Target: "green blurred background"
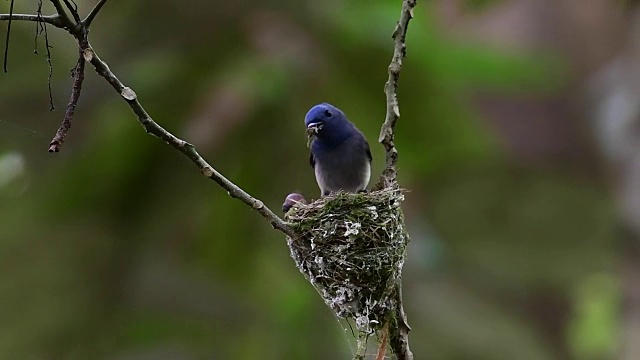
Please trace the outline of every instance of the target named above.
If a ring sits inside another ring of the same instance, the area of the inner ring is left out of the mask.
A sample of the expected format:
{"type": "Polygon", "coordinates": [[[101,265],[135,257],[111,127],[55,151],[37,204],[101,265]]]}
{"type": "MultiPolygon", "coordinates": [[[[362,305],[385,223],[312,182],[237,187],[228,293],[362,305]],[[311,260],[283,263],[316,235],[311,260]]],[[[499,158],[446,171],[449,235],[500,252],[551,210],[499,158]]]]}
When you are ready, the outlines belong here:
{"type": "MultiPolygon", "coordinates": [[[[399,93],[401,115],[397,128],[400,184],[409,190],[404,208],[412,238],[404,273],[405,307],[412,327],[411,346],[416,359],[473,360],[638,359],[630,344],[639,339],[638,293],[636,241],[638,230],[636,144],[640,79],[639,20],[635,2],[599,0],[421,0],[410,25],[399,93]]],[[[351,359],[353,340],[294,266],[282,234],[272,229],[265,220],[201,175],[184,156],[144,132],[127,106],[89,67],[73,125],[60,154],[47,154],[48,145],[63,116],[72,82],[68,72],[76,62],[75,42],[61,30],[48,27],[54,70],[51,83],[56,110],[49,112],[44,38],[38,38],[38,55],[33,55],[35,23],[13,22],[8,73],[0,78],[0,359],[250,359],[351,359]]],[[[298,191],[313,199],[318,193],[306,149],[303,117],[309,107],[324,100],[342,108],[372,142],[375,180],[384,163],[384,150],[375,142],[385,113],[384,84],[393,44],[390,36],[400,13],[401,0],[155,1],[108,1],[90,31],[93,48],[127,86],[132,87],[154,120],[196,146],[202,155],[227,177],[277,211],[288,193],[298,191]]],[[[35,13],[37,1],[16,1],[15,12],[35,13]]],[[[76,0],[82,15],[88,13],[95,1],[76,0]]],[[[9,1],[2,1],[0,12],[8,13],[9,1]]],[[[2,23],[0,38],[5,39],[6,23],[2,23]]],[[[45,15],[53,11],[45,0],[45,15]]]]}

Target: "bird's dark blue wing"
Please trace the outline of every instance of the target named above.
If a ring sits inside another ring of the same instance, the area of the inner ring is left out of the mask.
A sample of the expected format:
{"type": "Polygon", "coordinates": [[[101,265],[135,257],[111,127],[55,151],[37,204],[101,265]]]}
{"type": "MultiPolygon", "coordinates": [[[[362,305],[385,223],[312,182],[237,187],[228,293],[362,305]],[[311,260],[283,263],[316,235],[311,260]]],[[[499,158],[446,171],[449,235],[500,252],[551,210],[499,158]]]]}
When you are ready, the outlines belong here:
{"type": "Polygon", "coordinates": [[[370,163],[372,162],[372,156],[370,151],[370,147],[367,141],[365,139],[365,148],[366,154],[370,163]]]}
{"type": "Polygon", "coordinates": [[[309,156],[309,161],[312,168],[315,168],[315,159],[312,151],[310,151],[309,156]]]}

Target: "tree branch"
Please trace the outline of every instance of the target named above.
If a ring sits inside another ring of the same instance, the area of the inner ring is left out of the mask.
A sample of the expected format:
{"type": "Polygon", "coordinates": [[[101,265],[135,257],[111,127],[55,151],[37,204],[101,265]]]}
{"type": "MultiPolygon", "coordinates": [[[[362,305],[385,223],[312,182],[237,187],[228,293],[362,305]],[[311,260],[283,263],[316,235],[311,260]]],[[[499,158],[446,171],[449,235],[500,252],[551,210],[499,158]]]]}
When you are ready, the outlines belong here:
{"type": "Polygon", "coordinates": [[[69,17],[60,1],[61,0],[50,0],[51,2],[54,6],[56,10],[61,19],[62,25],[63,28],[68,29],[73,35],[74,31],[75,25],[73,21],[69,17]]]}
{"type": "Polygon", "coordinates": [[[85,60],[81,51],[77,64],[73,71],[74,78],[74,82],[71,93],[70,100],[67,107],[64,118],[62,122],[50,144],[48,152],[59,152],[67,133],[71,126],[71,122],[80,96],[84,76],[85,60]]]}
{"type": "Polygon", "coordinates": [[[10,39],[11,27],[12,22],[13,18],[13,14],[14,0],[11,0],[10,7],[9,19],[7,28],[7,32],[5,40],[5,49],[3,61],[3,69],[4,73],[7,73],[8,55],[10,39]]]}
{"type": "Polygon", "coordinates": [[[397,300],[396,312],[394,315],[396,322],[395,326],[389,330],[391,332],[390,339],[390,346],[397,360],[413,360],[413,355],[409,347],[409,333],[411,329],[408,324],[407,318],[403,308],[402,287],[402,280],[401,278],[397,280],[396,287],[396,302],[397,300]]]}
{"type": "MultiPolygon", "coordinates": [[[[379,135],[379,142],[384,146],[386,153],[386,165],[375,188],[384,188],[390,186],[397,186],[397,176],[396,165],[398,157],[398,153],[395,147],[394,138],[395,125],[400,114],[397,96],[397,88],[403,59],[406,54],[406,47],[405,40],[409,22],[413,17],[413,10],[418,0],[403,0],[400,18],[396,25],[392,37],[394,41],[394,49],[392,59],[388,69],[388,79],[385,85],[384,90],[386,97],[386,116],[379,135]]],[[[403,305],[401,279],[398,279],[396,285],[396,297],[397,305],[395,314],[396,326],[388,331],[392,332],[390,339],[390,346],[397,360],[413,360],[413,355],[409,347],[409,333],[411,329],[408,324],[403,305]]]]}
{"type": "MultiPolygon", "coordinates": [[[[40,17],[55,26],[65,29],[77,39],[83,60],[92,64],[97,74],[103,77],[124,99],[136,115],[138,120],[149,134],[156,136],[163,140],[168,144],[188,157],[193,163],[197,165],[203,175],[211,179],[228,192],[231,197],[238,199],[254,209],[270,223],[272,227],[293,238],[298,237],[288,225],[260,200],[253,197],[221,174],[200,156],[193,145],[176,137],[154,121],[138,101],[136,93],[130,88],[124,85],[109,68],[107,64],[99,58],[90,45],[87,38],[88,31],[87,26],[83,21],[75,25],[65,11],[59,0],[51,0],[59,14],[48,17],[40,17]]],[[[67,115],[72,116],[80,93],[82,81],[78,71],[75,78],[69,105],[62,124],[52,141],[49,151],[58,149],[64,136],[70,125],[70,119],[67,115]],[[56,147],[54,143],[60,135],[60,142],[56,147]]],[[[38,15],[10,15],[0,14],[0,20],[6,20],[11,19],[15,20],[38,21],[38,15]]],[[[106,0],[101,0],[91,12],[86,20],[89,25],[106,0]]]]}
{"type": "Polygon", "coordinates": [[[101,9],[104,4],[105,4],[107,0],[100,0],[82,22],[83,23],[85,27],[89,28],[91,24],[95,17],[101,9]]]}
{"type": "Polygon", "coordinates": [[[406,49],[405,40],[409,22],[413,17],[413,10],[418,0],[403,0],[401,14],[392,36],[395,44],[391,63],[388,68],[388,79],[385,85],[384,89],[387,107],[385,120],[381,128],[378,141],[384,146],[386,153],[386,166],[376,187],[383,188],[395,184],[397,175],[396,166],[398,156],[394,141],[394,131],[397,120],[400,116],[399,107],[397,97],[397,90],[399,77],[402,66],[402,61],[406,54],[406,49]]]}
{"type": "Polygon", "coordinates": [[[71,13],[74,19],[76,24],[79,24],[81,21],[77,10],[77,6],[74,1],[74,3],[73,5],[68,1],[70,0],[63,0],[67,8],[71,13]]]}
{"type": "Polygon", "coordinates": [[[198,153],[193,145],[176,137],[154,121],[138,101],[136,93],[130,88],[125,86],[91,48],[90,43],[83,51],[84,59],[93,65],[96,72],[106,80],[125,100],[136,115],[138,120],[149,134],[153,135],[163,140],[169,145],[181,152],[197,165],[203,175],[211,179],[227,191],[230,196],[239,200],[256,210],[261,215],[276,229],[293,238],[298,237],[289,226],[261,201],[253,197],[225,177],[209,164],[198,153]]]}
{"type": "Polygon", "coordinates": [[[41,16],[29,14],[0,14],[0,21],[6,21],[10,20],[19,21],[31,21],[35,22],[42,21],[48,24],[50,24],[59,28],[64,28],[61,18],[58,14],[45,16],[41,16]]]}

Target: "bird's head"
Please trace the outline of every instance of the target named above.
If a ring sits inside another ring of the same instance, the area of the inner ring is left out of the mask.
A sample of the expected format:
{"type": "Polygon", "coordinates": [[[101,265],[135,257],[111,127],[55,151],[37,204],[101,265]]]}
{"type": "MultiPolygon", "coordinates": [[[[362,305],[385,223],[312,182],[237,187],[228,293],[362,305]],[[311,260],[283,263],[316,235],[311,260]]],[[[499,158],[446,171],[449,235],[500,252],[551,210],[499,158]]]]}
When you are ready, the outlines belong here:
{"type": "Polygon", "coordinates": [[[308,112],[305,117],[305,123],[307,130],[307,134],[309,138],[316,137],[321,140],[335,142],[339,142],[345,139],[351,134],[353,125],[347,119],[344,113],[334,106],[327,103],[324,103],[313,106],[308,112]]]}

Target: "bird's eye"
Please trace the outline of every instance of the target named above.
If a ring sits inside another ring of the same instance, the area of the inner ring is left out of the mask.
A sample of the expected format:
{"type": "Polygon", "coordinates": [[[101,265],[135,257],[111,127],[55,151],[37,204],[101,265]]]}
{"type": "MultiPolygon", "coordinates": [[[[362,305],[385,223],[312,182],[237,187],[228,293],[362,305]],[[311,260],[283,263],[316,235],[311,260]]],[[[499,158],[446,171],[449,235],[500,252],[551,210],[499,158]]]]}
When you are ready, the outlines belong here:
{"type": "Polygon", "coordinates": [[[327,117],[328,118],[332,117],[332,113],[328,110],[325,110],[324,114],[326,118],[327,117]]]}

